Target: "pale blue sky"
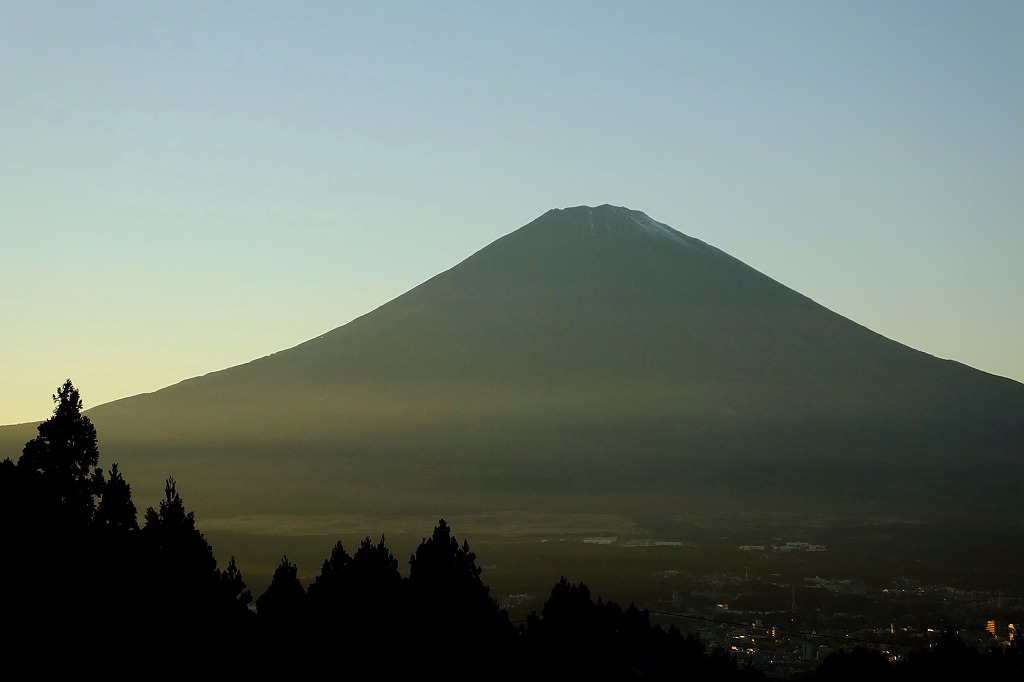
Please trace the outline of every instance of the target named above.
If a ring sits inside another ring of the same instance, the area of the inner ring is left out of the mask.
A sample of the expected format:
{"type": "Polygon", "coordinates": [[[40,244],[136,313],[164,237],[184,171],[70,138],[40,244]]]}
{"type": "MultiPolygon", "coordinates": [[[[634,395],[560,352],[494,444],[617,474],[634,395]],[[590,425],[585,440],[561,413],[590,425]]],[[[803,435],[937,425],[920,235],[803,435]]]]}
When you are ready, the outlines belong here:
{"type": "Polygon", "coordinates": [[[609,203],[636,209],[721,249],[839,313],[913,348],[1024,382],[1024,2],[378,2],[0,2],[0,374],[0,424],[43,419],[59,383],[70,376],[90,407],[286,349],[365,314],[552,208],[609,203]]]}

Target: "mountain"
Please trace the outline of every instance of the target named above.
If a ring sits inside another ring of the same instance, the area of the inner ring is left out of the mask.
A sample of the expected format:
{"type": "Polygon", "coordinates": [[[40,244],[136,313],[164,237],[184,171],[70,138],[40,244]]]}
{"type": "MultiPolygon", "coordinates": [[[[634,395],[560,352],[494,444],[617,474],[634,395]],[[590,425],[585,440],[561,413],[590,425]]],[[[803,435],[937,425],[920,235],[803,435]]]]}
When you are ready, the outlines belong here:
{"type": "MultiPolygon", "coordinates": [[[[768,509],[799,514],[827,511],[1006,515],[1016,508],[1024,481],[1024,385],[906,347],[823,307],[729,255],[634,210],[606,205],[549,211],[415,288],[358,319],[288,350],[155,391],[98,406],[87,411],[98,428],[103,462],[118,461],[142,508],[158,499],[166,476],[171,476],[200,514],[328,513],[539,510],[673,515],[696,509],[768,509]]],[[[0,429],[1,456],[17,457],[27,436],[25,426],[0,429]]]]}

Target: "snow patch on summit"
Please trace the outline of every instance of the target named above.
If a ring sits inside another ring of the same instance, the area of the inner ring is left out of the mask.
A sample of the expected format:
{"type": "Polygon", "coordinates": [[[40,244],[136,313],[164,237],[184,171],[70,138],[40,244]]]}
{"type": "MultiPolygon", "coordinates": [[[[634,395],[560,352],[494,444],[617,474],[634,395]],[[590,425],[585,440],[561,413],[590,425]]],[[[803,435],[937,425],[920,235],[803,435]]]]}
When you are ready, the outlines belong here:
{"type": "Polygon", "coordinates": [[[596,208],[583,206],[572,209],[563,209],[574,211],[572,218],[574,224],[582,228],[585,232],[610,234],[615,231],[625,231],[651,238],[668,240],[691,250],[700,251],[718,251],[700,240],[688,236],[665,224],[651,218],[645,213],[624,207],[605,204],[596,208]]]}
{"type": "MultiPolygon", "coordinates": [[[[654,220],[641,211],[633,210],[624,207],[606,206],[606,209],[627,219],[639,227],[644,234],[657,238],[665,238],[690,249],[699,250],[706,246],[703,242],[689,237],[661,222],[654,220]]],[[[593,220],[591,213],[591,221],[593,220]]]]}
{"type": "Polygon", "coordinates": [[[665,224],[654,220],[642,212],[629,211],[625,214],[629,219],[636,223],[642,230],[648,234],[656,237],[667,238],[689,248],[695,249],[699,247],[684,235],[665,224]]]}

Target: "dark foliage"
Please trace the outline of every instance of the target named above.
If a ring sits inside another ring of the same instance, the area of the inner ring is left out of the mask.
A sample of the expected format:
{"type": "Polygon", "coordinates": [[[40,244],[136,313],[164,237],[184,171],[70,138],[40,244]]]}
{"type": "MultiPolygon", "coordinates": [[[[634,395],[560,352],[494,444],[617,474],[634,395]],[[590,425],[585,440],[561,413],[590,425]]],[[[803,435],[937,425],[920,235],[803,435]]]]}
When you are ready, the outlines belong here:
{"type": "Polygon", "coordinates": [[[352,579],[352,558],[339,540],[332,549],[330,557],[323,562],[320,573],[309,587],[307,592],[308,598],[307,602],[310,618],[316,621],[320,629],[329,630],[334,634],[340,632],[342,623],[337,615],[351,610],[356,597],[352,579]]]}
{"type": "Polygon", "coordinates": [[[247,588],[241,572],[237,567],[234,556],[232,556],[226,569],[220,572],[219,576],[220,582],[220,597],[218,601],[224,613],[229,619],[239,620],[251,617],[249,606],[253,601],[252,593],[247,588]]]}
{"type": "Polygon", "coordinates": [[[97,468],[99,457],[96,431],[89,418],[81,414],[82,402],[78,391],[69,378],[52,397],[55,404],[52,416],[38,425],[38,436],[26,444],[17,466],[25,473],[24,480],[33,482],[33,495],[41,505],[37,512],[46,515],[49,521],[70,530],[83,530],[91,523],[95,506],[95,498],[102,486],[102,472],[97,468]]]}
{"type": "Polygon", "coordinates": [[[160,502],[158,511],[150,506],[145,513],[145,524],[142,530],[142,544],[147,573],[147,581],[154,603],[175,604],[179,610],[191,611],[202,608],[216,592],[220,579],[212,547],[196,526],[193,512],[186,510],[184,503],[177,491],[174,479],[168,478],[165,488],[165,499],[160,502]]]}
{"type": "Polygon", "coordinates": [[[858,647],[850,651],[840,651],[829,654],[822,662],[811,679],[818,680],[826,680],[834,682],[858,682],[862,680],[871,680],[875,682],[884,682],[900,679],[894,667],[886,657],[879,651],[858,647]]]}
{"type": "MultiPolygon", "coordinates": [[[[96,431],[88,417],[81,414],[82,400],[69,379],[53,394],[54,414],[37,426],[38,436],[26,443],[17,464],[7,460],[2,467],[2,527],[6,556],[0,577],[10,589],[4,591],[4,614],[12,624],[12,651],[27,654],[34,651],[48,638],[66,638],[75,645],[75,635],[88,626],[90,615],[119,602],[103,593],[111,585],[117,557],[108,555],[99,541],[95,520],[97,500],[107,489],[99,462],[96,431]]],[[[103,508],[113,510],[117,505],[113,499],[103,508]]]]}
{"type": "Polygon", "coordinates": [[[306,593],[298,577],[298,567],[290,562],[286,555],[275,570],[270,584],[264,593],[256,599],[256,606],[261,620],[266,626],[281,630],[294,629],[305,619],[306,593]]]}
{"type": "Polygon", "coordinates": [[[442,649],[447,642],[462,642],[463,657],[477,673],[492,677],[498,672],[494,667],[512,655],[513,628],[507,614],[490,595],[490,589],[481,579],[482,569],[476,563],[476,556],[466,541],[460,544],[444,519],[440,519],[431,536],[423,540],[409,560],[408,591],[411,611],[407,626],[411,629],[411,637],[422,657],[442,649]]]}
{"type": "Polygon", "coordinates": [[[861,647],[848,651],[834,652],[824,659],[815,672],[803,679],[815,682],[841,682],[867,680],[882,682],[906,680],[990,680],[996,682],[1018,682],[1024,678],[1024,647],[1018,638],[1007,647],[994,647],[985,652],[969,646],[955,630],[947,629],[934,647],[915,650],[893,664],[879,652],[861,647]]]}
{"type": "Polygon", "coordinates": [[[227,650],[229,642],[241,642],[251,615],[246,605],[252,599],[233,560],[225,572],[219,572],[213,552],[169,478],[159,510],[147,509],[141,530],[131,488],[114,462],[107,476],[100,467],[97,433],[88,417],[82,414],[82,400],[69,379],[54,394],[54,414],[38,426],[38,436],[26,444],[17,463],[6,460],[0,466],[0,525],[7,554],[0,577],[4,584],[2,608],[11,661],[43,662],[52,671],[80,669],[97,654],[97,637],[116,644],[116,655],[104,657],[107,671],[137,674],[140,665],[162,655],[183,662],[203,660],[208,665],[217,665],[217,651],[227,650]]]}
{"type": "Polygon", "coordinates": [[[369,537],[364,538],[352,559],[350,572],[351,606],[358,627],[365,633],[383,633],[393,626],[399,616],[402,603],[403,580],[398,568],[398,561],[386,546],[383,535],[377,543],[373,543],[369,537]]]}
{"type": "Polygon", "coordinates": [[[524,635],[527,645],[525,650],[531,667],[557,678],[569,679],[656,680],[681,679],[750,680],[765,679],[761,671],[740,667],[731,656],[708,653],[702,643],[692,636],[685,637],[674,627],[667,629],[651,624],[648,612],[637,609],[632,603],[625,611],[615,602],[594,601],[585,583],[572,584],[563,575],[555,585],[539,616],[531,613],[524,635]]]}
{"type": "Polygon", "coordinates": [[[112,538],[125,538],[139,530],[137,510],[131,495],[131,487],[122,476],[118,469],[118,465],[114,463],[106,480],[101,482],[98,492],[99,498],[95,513],[94,524],[99,531],[112,538]]]}

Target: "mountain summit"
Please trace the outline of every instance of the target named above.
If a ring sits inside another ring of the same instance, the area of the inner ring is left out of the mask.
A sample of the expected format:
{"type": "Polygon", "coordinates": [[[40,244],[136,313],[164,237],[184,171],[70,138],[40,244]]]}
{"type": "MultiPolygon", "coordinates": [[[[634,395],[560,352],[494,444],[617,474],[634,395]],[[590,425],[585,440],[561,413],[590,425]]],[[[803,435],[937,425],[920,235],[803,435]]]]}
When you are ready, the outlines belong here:
{"type": "Polygon", "coordinates": [[[602,512],[614,506],[658,508],[672,514],[698,504],[833,509],[839,500],[852,508],[905,510],[910,505],[999,513],[1018,497],[1024,478],[1024,385],[907,348],[833,312],[727,254],[634,210],[606,205],[551,210],[404,294],[351,322],[291,349],[150,393],[90,409],[107,461],[118,461],[135,488],[157,498],[166,475],[173,475],[199,508],[221,513],[387,509],[493,510],[539,508],[602,512]]]}
{"type": "Polygon", "coordinates": [[[629,382],[642,376],[672,383],[702,379],[751,381],[767,375],[781,378],[812,375],[833,379],[836,373],[890,376],[896,365],[919,363],[926,358],[855,325],[716,249],[631,209],[607,206],[553,210],[364,317],[287,352],[252,363],[246,371],[254,374],[276,372],[306,381],[363,380],[379,387],[382,379],[398,383],[508,380],[518,384],[533,378],[547,385],[554,379],[579,382],[596,377],[629,382]]]}

